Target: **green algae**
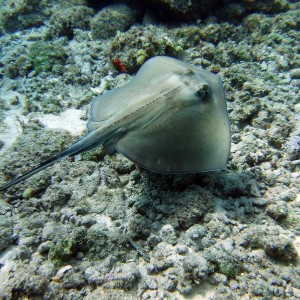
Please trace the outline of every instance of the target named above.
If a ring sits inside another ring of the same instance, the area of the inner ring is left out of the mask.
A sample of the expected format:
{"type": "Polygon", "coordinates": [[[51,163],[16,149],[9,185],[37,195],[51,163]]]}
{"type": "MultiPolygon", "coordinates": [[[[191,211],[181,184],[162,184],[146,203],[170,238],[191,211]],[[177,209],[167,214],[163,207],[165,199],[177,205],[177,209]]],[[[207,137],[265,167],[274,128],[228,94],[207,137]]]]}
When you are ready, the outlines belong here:
{"type": "Polygon", "coordinates": [[[29,49],[28,57],[31,59],[33,66],[34,71],[38,74],[42,72],[55,71],[61,74],[62,68],[60,68],[64,65],[67,58],[67,55],[62,45],[56,42],[37,41],[32,44],[29,49]]]}
{"type": "Polygon", "coordinates": [[[99,146],[99,147],[96,148],[90,151],[86,152],[81,155],[81,159],[84,161],[93,161],[97,162],[102,160],[106,154],[105,150],[104,148],[99,146]]]}
{"type": "Polygon", "coordinates": [[[92,9],[87,7],[83,5],[77,5],[75,6],[67,7],[67,8],[55,11],[51,17],[49,21],[49,25],[48,31],[46,35],[48,38],[52,38],[61,36],[65,36],[69,39],[72,39],[74,36],[74,31],[77,29],[88,30],[90,27],[90,22],[94,12],[92,9]]]}
{"type": "Polygon", "coordinates": [[[55,265],[59,266],[65,264],[65,262],[69,260],[73,257],[79,252],[86,251],[86,230],[82,227],[78,227],[70,225],[61,225],[56,227],[56,231],[52,242],[49,249],[48,256],[49,260],[53,262],[55,265]]]}
{"type": "Polygon", "coordinates": [[[4,69],[4,73],[8,78],[13,79],[20,77],[37,77],[40,84],[34,87],[34,91],[26,92],[26,96],[27,96],[22,104],[24,113],[41,110],[47,113],[59,113],[62,108],[61,101],[53,95],[45,92],[54,86],[50,81],[39,80],[38,76],[47,73],[51,73],[54,75],[58,76],[62,74],[67,57],[68,57],[64,48],[59,42],[49,42],[40,40],[29,44],[31,45],[27,48],[22,46],[17,48],[9,57],[6,65],[4,69]]]}
{"type": "Polygon", "coordinates": [[[5,67],[4,72],[4,73],[8,78],[13,79],[19,77],[19,76],[24,77],[28,75],[32,68],[32,64],[30,60],[27,55],[19,55],[16,59],[12,61],[5,67]]]}

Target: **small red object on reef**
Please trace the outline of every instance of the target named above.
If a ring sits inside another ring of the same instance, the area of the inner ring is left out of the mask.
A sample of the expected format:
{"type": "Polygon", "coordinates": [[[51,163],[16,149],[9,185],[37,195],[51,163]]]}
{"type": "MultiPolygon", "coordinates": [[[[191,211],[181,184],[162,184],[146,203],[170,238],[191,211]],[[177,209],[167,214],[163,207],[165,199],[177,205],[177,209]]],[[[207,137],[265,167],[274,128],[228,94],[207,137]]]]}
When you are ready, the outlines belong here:
{"type": "Polygon", "coordinates": [[[126,67],[123,63],[119,58],[115,58],[117,59],[113,59],[112,62],[116,69],[121,72],[126,73],[127,73],[127,71],[126,67]]]}

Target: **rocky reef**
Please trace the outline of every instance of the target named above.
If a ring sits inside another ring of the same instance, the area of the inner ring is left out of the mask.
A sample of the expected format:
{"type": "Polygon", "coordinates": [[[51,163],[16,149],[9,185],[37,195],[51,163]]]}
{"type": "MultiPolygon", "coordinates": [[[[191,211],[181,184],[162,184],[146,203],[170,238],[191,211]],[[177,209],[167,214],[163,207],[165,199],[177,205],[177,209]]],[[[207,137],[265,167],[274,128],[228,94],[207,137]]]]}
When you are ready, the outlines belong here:
{"type": "Polygon", "coordinates": [[[186,175],[164,175],[143,170],[119,154],[109,157],[101,146],[77,158],[63,161],[2,193],[0,199],[0,299],[182,299],[186,297],[220,299],[300,299],[300,116],[300,45],[300,6],[298,1],[274,0],[173,1],[168,0],[134,1],[51,1],[2,1],[0,5],[0,77],[0,183],[6,182],[25,172],[68,146],[85,133],[81,123],[86,122],[89,105],[94,97],[125,84],[146,60],[156,55],[172,56],[219,74],[224,84],[232,133],[231,156],[226,170],[186,175]]]}

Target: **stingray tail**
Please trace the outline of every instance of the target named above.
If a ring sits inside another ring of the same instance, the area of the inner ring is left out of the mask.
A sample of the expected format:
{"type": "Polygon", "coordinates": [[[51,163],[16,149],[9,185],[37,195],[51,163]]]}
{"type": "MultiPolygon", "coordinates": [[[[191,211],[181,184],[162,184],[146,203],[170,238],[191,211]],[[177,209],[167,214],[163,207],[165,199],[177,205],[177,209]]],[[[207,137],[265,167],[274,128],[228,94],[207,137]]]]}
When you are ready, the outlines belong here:
{"type": "Polygon", "coordinates": [[[95,131],[90,133],[86,136],[76,142],[68,148],[62,152],[54,156],[42,163],[40,165],[26,173],[21,176],[14,179],[0,187],[0,192],[10,187],[23,181],[37,173],[52,165],[56,162],[70,156],[74,156],[83,152],[90,150],[99,145],[105,142],[111,134],[96,138],[98,133],[95,131]]]}

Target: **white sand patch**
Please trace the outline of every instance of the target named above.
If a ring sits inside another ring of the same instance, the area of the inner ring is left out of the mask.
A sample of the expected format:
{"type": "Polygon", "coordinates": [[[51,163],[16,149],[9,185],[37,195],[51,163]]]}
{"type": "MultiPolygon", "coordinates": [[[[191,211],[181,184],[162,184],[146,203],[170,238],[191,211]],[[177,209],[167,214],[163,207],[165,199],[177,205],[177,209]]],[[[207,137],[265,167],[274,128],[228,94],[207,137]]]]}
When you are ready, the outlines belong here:
{"type": "Polygon", "coordinates": [[[10,286],[9,285],[9,281],[16,268],[16,260],[12,257],[16,257],[17,253],[16,247],[14,246],[9,246],[9,247],[1,252],[0,257],[0,262],[1,266],[0,273],[0,295],[4,295],[5,293],[6,287],[10,286]]]}
{"type": "Polygon", "coordinates": [[[59,115],[47,114],[39,116],[38,119],[46,128],[53,129],[63,129],[70,132],[73,135],[77,135],[75,136],[81,135],[86,128],[86,121],[81,120],[81,117],[83,117],[85,113],[83,110],[72,109],[68,109],[59,115]]]}
{"type": "MultiPolygon", "coordinates": [[[[62,129],[67,131],[76,136],[80,136],[86,128],[86,121],[81,120],[81,117],[84,116],[85,112],[84,110],[68,109],[59,115],[47,114],[31,114],[30,119],[38,119],[46,128],[51,129],[62,129]]],[[[26,117],[21,114],[22,108],[16,108],[5,112],[5,117],[1,127],[0,125],[0,140],[5,144],[0,150],[0,154],[2,154],[15,142],[19,135],[21,135],[23,131],[23,127],[28,123],[29,118],[26,117]]]]}
{"type": "Polygon", "coordinates": [[[175,292],[174,295],[176,295],[176,299],[181,300],[189,299],[192,300],[210,300],[215,298],[216,292],[216,288],[210,284],[208,283],[203,283],[198,286],[193,294],[186,298],[178,292],[175,292]]]}
{"type": "Polygon", "coordinates": [[[11,146],[16,140],[18,136],[22,133],[23,129],[22,125],[27,123],[27,118],[21,115],[21,109],[13,109],[5,113],[5,118],[3,122],[3,126],[1,126],[0,133],[0,139],[4,144],[4,146],[0,149],[0,153],[4,152],[7,148],[11,146]]]}
{"type": "Polygon", "coordinates": [[[20,134],[21,134],[23,130],[22,125],[27,123],[27,118],[21,115],[22,110],[20,104],[24,102],[25,96],[17,92],[13,91],[6,91],[0,95],[0,100],[6,108],[10,107],[14,102],[13,108],[8,110],[4,110],[4,117],[0,127],[0,139],[5,145],[0,149],[0,153],[4,152],[6,148],[12,145],[20,134]]]}

